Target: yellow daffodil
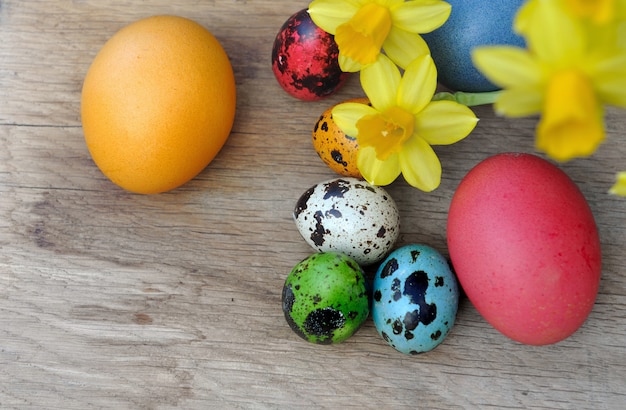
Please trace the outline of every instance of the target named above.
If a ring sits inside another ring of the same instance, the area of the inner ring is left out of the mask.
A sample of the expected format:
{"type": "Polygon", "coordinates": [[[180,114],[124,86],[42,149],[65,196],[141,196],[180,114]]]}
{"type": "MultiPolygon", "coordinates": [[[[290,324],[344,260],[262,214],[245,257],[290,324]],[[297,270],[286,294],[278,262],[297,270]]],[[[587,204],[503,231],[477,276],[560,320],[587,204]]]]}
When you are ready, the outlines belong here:
{"type": "Polygon", "coordinates": [[[594,2],[579,0],[530,0],[520,10],[515,20],[515,29],[526,39],[527,49],[508,46],[488,46],[475,49],[473,55],[474,64],[493,82],[504,89],[495,104],[496,112],[512,117],[542,114],[537,129],[536,148],[547,153],[551,157],[560,161],[566,161],[575,157],[591,155],[605,138],[603,118],[605,104],[626,107],[626,48],[621,46],[620,31],[624,29],[621,17],[624,0],[599,0],[594,2]]]}
{"type": "Polygon", "coordinates": [[[600,25],[613,22],[617,19],[623,18],[626,14],[626,0],[559,0],[565,2],[564,7],[576,16],[583,19],[588,19],[591,23],[600,25]]]}
{"type": "Polygon", "coordinates": [[[451,6],[443,0],[314,0],[309,4],[308,12],[317,26],[334,36],[339,49],[339,65],[344,72],[355,72],[376,61],[382,49],[399,67],[406,68],[411,61],[420,55],[429,53],[428,47],[419,34],[429,32],[441,26],[450,15],[451,6]]]}
{"type": "Polygon", "coordinates": [[[626,171],[624,171],[617,174],[616,181],[615,185],[611,188],[609,192],[612,194],[626,197],[626,171]]]}
{"type": "Polygon", "coordinates": [[[566,5],[571,11],[579,17],[588,18],[592,21],[600,24],[609,22],[614,14],[614,9],[616,0],[596,0],[592,1],[586,0],[563,0],[567,3],[566,5]]]}
{"type": "Polygon", "coordinates": [[[440,161],[430,145],[448,145],[465,138],[475,127],[477,118],[467,106],[448,100],[432,101],[437,83],[436,67],[430,55],[422,55],[408,65],[403,76],[395,64],[381,53],[375,63],[368,66],[361,71],[361,84],[371,104],[345,103],[337,105],[332,112],[334,121],[348,135],[356,136],[359,147],[357,165],[364,178],[373,185],[388,185],[402,173],[406,181],[413,186],[427,192],[434,190],[439,186],[442,171],[440,161]]]}

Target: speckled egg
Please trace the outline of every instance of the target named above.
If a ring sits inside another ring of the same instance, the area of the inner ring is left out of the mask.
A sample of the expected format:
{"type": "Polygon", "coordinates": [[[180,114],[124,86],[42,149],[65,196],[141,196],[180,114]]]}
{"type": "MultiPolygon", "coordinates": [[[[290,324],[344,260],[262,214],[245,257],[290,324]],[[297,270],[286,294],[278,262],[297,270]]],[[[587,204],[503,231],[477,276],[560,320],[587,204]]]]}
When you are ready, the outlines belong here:
{"type": "MultiPolygon", "coordinates": [[[[332,109],[336,106],[332,106],[323,113],[317,121],[312,132],[312,138],[313,146],[319,156],[328,167],[340,175],[358,178],[362,177],[357,165],[358,144],[355,137],[347,135],[340,129],[334,121],[332,115],[332,109]]],[[[344,102],[356,102],[370,105],[368,98],[358,98],[344,102]]]]}
{"type": "Polygon", "coordinates": [[[282,293],[282,306],[285,317],[292,330],[302,338],[312,343],[325,344],[339,343],[350,337],[362,325],[369,315],[369,301],[362,270],[356,262],[344,254],[331,252],[313,254],[296,265],[286,279],[282,293]]]}
{"type": "Polygon", "coordinates": [[[284,90],[294,97],[303,100],[310,101],[319,100],[332,94],[340,88],[350,75],[341,71],[338,61],[338,48],[333,36],[316,26],[305,8],[293,15],[283,24],[274,41],[272,52],[272,70],[278,82],[284,90]]]}
{"type": "Polygon", "coordinates": [[[393,199],[383,188],[371,185],[355,178],[346,177],[322,182],[308,189],[298,200],[293,213],[294,220],[300,233],[307,243],[319,252],[334,251],[343,253],[351,257],[364,266],[378,262],[391,250],[399,234],[400,228],[399,212],[393,199]]]}
{"type": "Polygon", "coordinates": [[[375,275],[372,287],[373,292],[372,315],[374,323],[379,333],[387,343],[404,354],[418,354],[432,350],[442,342],[454,324],[459,302],[459,287],[446,259],[434,249],[425,245],[407,245],[393,251],[380,265],[375,275]]]}
{"type": "Polygon", "coordinates": [[[505,45],[524,46],[523,38],[514,33],[512,27],[514,15],[525,0],[446,0],[453,7],[449,18],[440,28],[422,36],[429,46],[432,57],[437,67],[438,81],[445,86],[455,91],[476,92],[494,91],[498,88],[488,80],[475,68],[471,59],[471,52],[474,47],[484,45],[505,45]]]}

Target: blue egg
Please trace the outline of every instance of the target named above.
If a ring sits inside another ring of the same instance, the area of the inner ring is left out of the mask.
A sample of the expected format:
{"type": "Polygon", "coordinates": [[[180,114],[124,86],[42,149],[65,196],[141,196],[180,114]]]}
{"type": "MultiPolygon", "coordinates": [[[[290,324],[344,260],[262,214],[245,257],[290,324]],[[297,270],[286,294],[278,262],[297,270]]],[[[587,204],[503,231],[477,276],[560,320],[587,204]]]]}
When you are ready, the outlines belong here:
{"type": "Polygon", "coordinates": [[[495,91],[499,88],[485,78],[474,66],[471,59],[471,51],[474,47],[484,45],[511,45],[523,47],[525,43],[523,38],[514,33],[512,27],[514,16],[525,0],[446,0],[452,6],[451,15],[444,25],[434,31],[422,36],[429,46],[438,71],[438,79],[441,84],[454,91],[477,92],[495,91]]]}
{"type": "Polygon", "coordinates": [[[446,259],[434,249],[425,245],[407,245],[393,251],[381,264],[376,272],[372,288],[373,292],[372,317],[377,330],[384,340],[397,350],[406,354],[417,354],[432,350],[443,341],[454,324],[458,308],[459,294],[459,284],[446,259]]]}

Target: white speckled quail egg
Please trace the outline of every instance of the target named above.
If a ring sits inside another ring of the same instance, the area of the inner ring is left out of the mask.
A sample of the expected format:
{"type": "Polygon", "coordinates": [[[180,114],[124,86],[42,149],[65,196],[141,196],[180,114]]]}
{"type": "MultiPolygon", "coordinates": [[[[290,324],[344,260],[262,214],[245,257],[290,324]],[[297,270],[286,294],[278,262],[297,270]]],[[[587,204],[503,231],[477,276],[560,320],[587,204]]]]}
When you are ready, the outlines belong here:
{"type": "Polygon", "coordinates": [[[425,245],[406,245],[391,252],[378,268],[372,287],[373,292],[372,317],[377,330],[386,342],[400,352],[407,354],[417,354],[432,350],[443,341],[454,324],[457,312],[460,291],[457,280],[446,259],[437,250],[425,245]]]}
{"type": "Polygon", "coordinates": [[[393,199],[383,188],[371,185],[355,178],[347,177],[322,182],[308,189],[298,200],[293,214],[294,220],[300,233],[307,243],[319,252],[335,251],[343,253],[351,257],[362,266],[371,265],[383,259],[393,246],[399,234],[400,229],[399,212],[393,199]]]}

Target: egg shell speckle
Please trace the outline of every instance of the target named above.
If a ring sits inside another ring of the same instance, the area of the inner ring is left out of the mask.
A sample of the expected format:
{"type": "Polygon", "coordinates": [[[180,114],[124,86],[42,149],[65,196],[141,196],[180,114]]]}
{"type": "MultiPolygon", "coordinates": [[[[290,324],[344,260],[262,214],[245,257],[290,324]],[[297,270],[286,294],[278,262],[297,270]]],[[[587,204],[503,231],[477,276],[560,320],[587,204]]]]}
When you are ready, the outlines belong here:
{"type": "Polygon", "coordinates": [[[339,343],[347,339],[362,325],[369,315],[369,299],[362,270],[354,260],[340,253],[329,252],[313,254],[296,265],[286,279],[282,293],[282,306],[285,317],[292,330],[302,338],[312,343],[323,344],[339,343]]]}
{"type": "MultiPolygon", "coordinates": [[[[325,111],[320,117],[316,123],[312,132],[312,142],[314,148],[324,163],[331,169],[341,175],[360,179],[362,176],[357,165],[358,145],[356,137],[350,136],[344,133],[337,125],[333,119],[332,114],[332,109],[336,106],[332,106],[325,111]]],[[[368,98],[356,98],[344,102],[356,102],[370,105],[368,98]]]]}
{"type": "Polygon", "coordinates": [[[272,48],[272,70],[278,82],[285,91],[296,98],[307,101],[319,100],[336,92],[345,82],[350,74],[341,71],[338,60],[338,47],[334,40],[334,36],[317,27],[310,17],[306,9],[303,9],[291,16],[283,25],[277,34],[272,48]]]}
{"type": "Polygon", "coordinates": [[[360,265],[365,266],[378,262],[391,250],[398,237],[400,230],[400,219],[397,207],[391,196],[381,187],[371,185],[364,181],[348,177],[325,181],[315,185],[307,190],[298,200],[293,215],[298,230],[306,242],[319,252],[334,251],[343,253],[355,259],[360,265]]]}
{"type": "Polygon", "coordinates": [[[441,27],[423,36],[429,47],[438,72],[438,81],[445,86],[455,91],[476,92],[496,91],[498,87],[485,78],[474,66],[471,57],[472,49],[477,46],[488,45],[509,45],[521,47],[525,44],[523,38],[514,33],[512,27],[514,15],[525,0],[446,0],[452,7],[450,17],[441,27]]]}
{"type": "Polygon", "coordinates": [[[445,258],[433,248],[425,245],[407,245],[393,251],[380,265],[375,275],[372,288],[373,292],[372,315],[374,323],[379,333],[387,343],[404,354],[417,354],[432,350],[443,341],[454,324],[458,307],[460,290],[455,276],[445,258]]]}

